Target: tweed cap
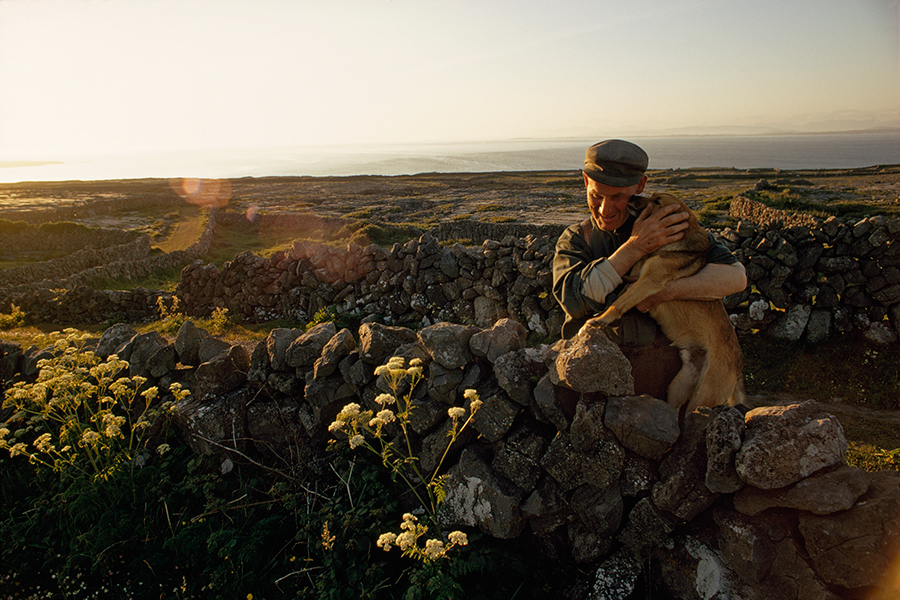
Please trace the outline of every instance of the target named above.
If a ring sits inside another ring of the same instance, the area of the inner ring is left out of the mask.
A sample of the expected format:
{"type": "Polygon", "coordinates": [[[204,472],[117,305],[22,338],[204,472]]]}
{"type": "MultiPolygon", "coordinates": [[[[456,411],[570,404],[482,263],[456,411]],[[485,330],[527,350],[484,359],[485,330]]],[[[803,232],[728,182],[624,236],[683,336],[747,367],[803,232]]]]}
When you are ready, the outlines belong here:
{"type": "Polygon", "coordinates": [[[638,146],[630,142],[616,139],[596,143],[586,151],[584,165],[584,173],[589,177],[599,183],[615,187],[628,187],[639,183],[648,166],[649,160],[648,155],[638,146]]]}

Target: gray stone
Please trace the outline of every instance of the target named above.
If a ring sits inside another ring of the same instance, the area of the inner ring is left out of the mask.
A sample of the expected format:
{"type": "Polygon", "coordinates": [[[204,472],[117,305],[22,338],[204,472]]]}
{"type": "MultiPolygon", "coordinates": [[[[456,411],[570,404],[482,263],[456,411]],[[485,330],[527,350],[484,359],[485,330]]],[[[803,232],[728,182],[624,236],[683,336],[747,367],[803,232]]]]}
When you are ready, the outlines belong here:
{"type": "Polygon", "coordinates": [[[202,340],[211,336],[206,330],[196,327],[192,321],[186,320],[179,329],[174,344],[178,359],[183,365],[190,366],[196,366],[203,362],[199,357],[199,347],[202,340]]]}
{"type": "Polygon", "coordinates": [[[403,327],[388,326],[376,323],[364,323],[359,327],[360,349],[360,357],[366,362],[373,365],[380,365],[393,355],[394,351],[402,345],[412,343],[417,340],[417,335],[413,330],[403,327]]]}
{"type": "Polygon", "coordinates": [[[511,319],[505,318],[499,320],[490,328],[477,332],[470,338],[469,345],[474,356],[487,358],[492,364],[497,358],[509,352],[526,348],[526,329],[519,323],[511,319]]]}
{"type": "Polygon", "coordinates": [[[304,333],[299,329],[277,328],[270,331],[266,339],[267,349],[271,369],[275,371],[289,371],[291,368],[288,362],[288,355],[287,350],[294,341],[304,333]]]}
{"type": "MultiPolygon", "coordinates": [[[[337,333],[335,323],[327,322],[316,325],[292,340],[285,350],[285,362],[288,367],[300,370],[305,370],[312,366],[321,355],[326,345],[337,333]]],[[[284,368],[279,368],[275,370],[287,370],[284,368]]]]}
{"type": "Polygon", "coordinates": [[[616,436],[623,446],[641,456],[654,460],[660,460],[679,437],[678,410],[670,404],[646,395],[624,397],[618,396],[609,398],[606,403],[604,423],[616,436]]]}
{"type": "Polygon", "coordinates": [[[534,426],[526,425],[511,433],[491,463],[494,470],[514,483],[525,493],[532,492],[542,472],[540,465],[540,460],[549,443],[547,439],[537,431],[534,426]]]}
{"type": "Polygon", "coordinates": [[[264,385],[271,370],[268,355],[267,344],[267,340],[262,340],[255,345],[250,358],[250,366],[248,372],[248,381],[257,385],[264,385]]]}
{"type": "Polygon", "coordinates": [[[592,451],[588,453],[578,451],[573,444],[571,437],[567,434],[561,433],[553,439],[541,460],[541,465],[548,474],[555,479],[563,491],[571,490],[587,482],[601,489],[617,485],[623,469],[624,453],[612,433],[605,429],[599,432],[599,437],[592,451]]]}
{"type": "Polygon", "coordinates": [[[523,406],[529,406],[532,402],[534,385],[547,371],[540,350],[527,348],[509,352],[497,358],[494,362],[494,372],[498,383],[509,395],[511,399],[523,406]]]}
{"type": "Polygon", "coordinates": [[[807,304],[795,304],[787,309],[784,314],[773,323],[769,330],[770,335],[779,339],[790,341],[799,341],[805,330],[813,308],[807,304]]]}
{"type": "Polygon", "coordinates": [[[630,553],[623,549],[614,553],[603,561],[599,567],[593,572],[588,594],[584,600],[627,600],[635,590],[637,580],[642,571],[642,563],[630,553]]]}
{"type": "Polygon", "coordinates": [[[598,392],[607,396],[625,396],[634,394],[634,382],[631,372],[631,365],[619,349],[599,328],[591,327],[581,331],[574,339],[562,341],[555,363],[555,367],[550,370],[551,380],[555,385],[563,385],[581,393],[598,392]]]}
{"type": "Polygon", "coordinates": [[[313,376],[318,379],[327,377],[335,372],[338,368],[341,361],[350,355],[356,348],[356,343],[350,331],[346,328],[341,330],[332,337],[323,348],[321,355],[315,362],[313,366],[313,376]]]}
{"type": "Polygon", "coordinates": [[[473,359],[469,346],[469,339],[480,330],[473,326],[466,326],[448,323],[439,323],[419,330],[418,336],[421,343],[428,352],[432,359],[448,369],[462,368],[473,359]]]}
{"type": "Polygon", "coordinates": [[[796,482],[823,468],[842,462],[847,449],[847,442],[840,422],[833,416],[823,412],[813,400],[802,403],[786,406],[762,407],[749,411],[745,417],[746,429],[743,444],[736,458],[736,470],[744,481],[758,488],[771,489],[783,487],[796,482]]]}
{"type": "Polygon", "coordinates": [[[705,480],[707,488],[714,492],[721,493],[732,493],[740,489],[744,484],[735,467],[735,457],[741,446],[744,427],[744,418],[740,411],[732,407],[727,407],[719,412],[713,419],[706,433],[707,466],[705,480]]]}
{"type": "MultiPolygon", "coordinates": [[[[539,380],[534,389],[533,393],[536,405],[540,413],[545,419],[556,427],[560,431],[568,430],[569,422],[561,405],[558,395],[562,393],[563,388],[558,388],[553,384],[549,372],[539,380]]],[[[574,392],[569,392],[574,395],[574,392]]]]}
{"type": "Polygon", "coordinates": [[[821,577],[805,559],[802,541],[794,537],[794,516],[787,513],[767,513],[764,517],[753,519],[723,507],[717,507],[714,512],[719,547],[728,564],[751,589],[755,590],[759,598],[778,600],[839,600],[838,596],[830,591],[821,577]]]}
{"type": "Polygon", "coordinates": [[[642,559],[648,558],[652,548],[662,544],[673,530],[676,524],[676,520],[656,508],[648,496],[638,501],[630,512],[625,526],[616,538],[624,544],[634,557],[642,559]]]}
{"type": "Polygon", "coordinates": [[[472,450],[467,449],[463,453],[458,463],[451,469],[444,487],[447,494],[438,516],[445,529],[461,526],[476,527],[487,534],[500,539],[512,539],[518,536],[525,527],[526,521],[520,507],[522,498],[521,492],[506,483],[494,473],[487,463],[472,450]]]}
{"type": "Polygon", "coordinates": [[[830,337],[831,331],[832,315],[830,310],[825,310],[816,308],[812,310],[809,320],[806,327],[806,336],[807,341],[813,344],[821,343],[830,337]]]}
{"type": "Polygon", "coordinates": [[[473,424],[476,430],[489,441],[498,441],[508,432],[519,412],[523,409],[515,403],[510,401],[503,392],[481,398],[483,404],[473,418],[473,424]]]}
{"type": "Polygon", "coordinates": [[[705,485],[707,462],[705,439],[707,427],[712,420],[712,409],[703,408],[685,416],[681,436],[659,467],[659,482],[654,485],[651,496],[655,506],[661,510],[667,511],[685,520],[691,520],[699,513],[709,507],[718,498],[718,494],[711,491],[705,485]]]}
{"type": "Polygon", "coordinates": [[[621,478],[621,488],[624,496],[642,496],[650,492],[653,486],[658,480],[655,463],[645,458],[632,453],[626,453],[623,465],[623,472],[621,478]]]}
{"type": "Polygon", "coordinates": [[[426,387],[428,396],[447,405],[453,405],[456,401],[458,393],[459,387],[464,377],[465,373],[463,369],[448,369],[436,362],[431,362],[428,366],[428,373],[426,387]]]}
{"type": "Polygon", "coordinates": [[[246,425],[246,405],[249,399],[250,391],[244,388],[221,396],[201,397],[201,394],[193,393],[175,405],[173,413],[175,421],[194,452],[201,455],[226,454],[222,446],[234,447],[234,440],[244,441],[249,437],[246,425]]]}
{"type": "MultiPolygon", "coordinates": [[[[151,362],[151,359],[159,350],[168,346],[168,342],[162,335],[155,331],[136,335],[129,342],[131,347],[128,360],[130,364],[129,372],[131,376],[135,376],[152,377],[150,372],[157,361],[151,362]]],[[[174,368],[174,351],[172,354],[172,368],[174,368]]]]}
{"type": "Polygon", "coordinates": [[[246,382],[250,362],[250,358],[243,346],[236,345],[231,347],[227,353],[221,354],[212,360],[201,364],[197,367],[195,375],[196,387],[191,393],[202,399],[206,399],[225,394],[238,388],[246,382]]]}
{"type": "Polygon", "coordinates": [[[104,360],[116,352],[124,344],[136,336],[137,332],[134,328],[127,324],[123,323],[117,323],[104,331],[94,351],[95,355],[104,360]]]}
{"type": "Polygon", "coordinates": [[[589,484],[584,484],[573,491],[569,504],[575,513],[582,528],[570,526],[570,534],[574,531],[591,540],[590,548],[578,548],[580,539],[573,540],[572,556],[578,563],[594,560],[607,553],[611,547],[614,535],[621,521],[624,508],[623,500],[618,485],[602,488],[589,484]]]}
{"type": "Polygon", "coordinates": [[[877,592],[867,597],[880,598],[896,597],[898,583],[895,569],[896,559],[900,550],[900,521],[897,517],[900,512],[900,474],[896,471],[881,471],[867,474],[870,483],[869,488],[851,509],[824,516],[803,512],[799,514],[799,529],[805,541],[805,547],[816,569],[827,582],[847,588],[875,587],[877,592]]]}
{"type": "Polygon", "coordinates": [[[808,511],[814,514],[821,515],[847,510],[853,507],[859,497],[868,490],[869,482],[867,474],[860,469],[846,465],[842,465],[833,470],[822,470],[793,485],[781,489],[767,490],[747,486],[734,496],[734,508],[745,515],[754,516],[765,510],[775,507],[782,507],[808,511]]]}

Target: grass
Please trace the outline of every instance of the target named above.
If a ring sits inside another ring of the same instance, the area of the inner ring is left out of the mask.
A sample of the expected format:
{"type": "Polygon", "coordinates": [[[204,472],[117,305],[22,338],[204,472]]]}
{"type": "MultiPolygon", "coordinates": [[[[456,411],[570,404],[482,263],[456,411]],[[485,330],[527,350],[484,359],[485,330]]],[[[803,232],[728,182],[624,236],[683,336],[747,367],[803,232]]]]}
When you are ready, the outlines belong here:
{"type": "MultiPolygon", "coordinates": [[[[802,213],[826,219],[831,216],[853,219],[858,219],[875,214],[883,215],[889,218],[895,218],[900,217],[900,206],[888,204],[880,204],[876,206],[866,202],[834,199],[825,202],[816,199],[812,192],[807,190],[787,187],[780,190],[765,190],[756,192],[750,196],[770,207],[792,213],[802,213]]],[[[857,195],[854,190],[852,194],[857,195]]]]}
{"type": "Polygon", "coordinates": [[[900,410],[900,349],[897,345],[877,346],[865,340],[860,333],[854,332],[837,336],[816,346],[801,343],[793,344],[770,340],[762,336],[744,337],[741,341],[745,356],[745,383],[749,394],[788,394],[802,399],[811,398],[826,401],[834,400],[881,409],[900,410]]]}

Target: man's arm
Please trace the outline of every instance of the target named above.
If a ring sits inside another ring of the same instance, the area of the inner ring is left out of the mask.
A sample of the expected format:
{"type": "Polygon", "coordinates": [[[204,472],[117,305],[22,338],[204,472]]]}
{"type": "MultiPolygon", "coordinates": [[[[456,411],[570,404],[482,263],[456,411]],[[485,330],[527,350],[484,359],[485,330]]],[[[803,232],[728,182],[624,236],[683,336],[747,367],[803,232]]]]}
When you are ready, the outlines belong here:
{"type": "Polygon", "coordinates": [[[743,291],[746,287],[747,283],[746,273],[743,265],[739,261],[730,264],[708,263],[694,275],[670,281],[662,291],[644,300],[635,307],[645,313],[661,302],[675,300],[717,300],[729,295],[743,291]]]}

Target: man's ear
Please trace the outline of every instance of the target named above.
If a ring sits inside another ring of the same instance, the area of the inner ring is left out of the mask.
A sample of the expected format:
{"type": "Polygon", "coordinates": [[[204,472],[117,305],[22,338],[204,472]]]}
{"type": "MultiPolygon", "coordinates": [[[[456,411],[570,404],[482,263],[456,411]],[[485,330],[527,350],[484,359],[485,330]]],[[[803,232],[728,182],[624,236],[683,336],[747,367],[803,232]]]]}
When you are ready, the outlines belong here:
{"type": "Polygon", "coordinates": [[[584,182],[585,187],[587,188],[589,185],[589,178],[587,174],[583,171],[582,171],[584,182]]]}
{"type": "Polygon", "coordinates": [[[642,193],[644,189],[648,179],[647,175],[643,175],[640,181],[637,185],[637,188],[635,193],[638,194],[642,193]]]}

